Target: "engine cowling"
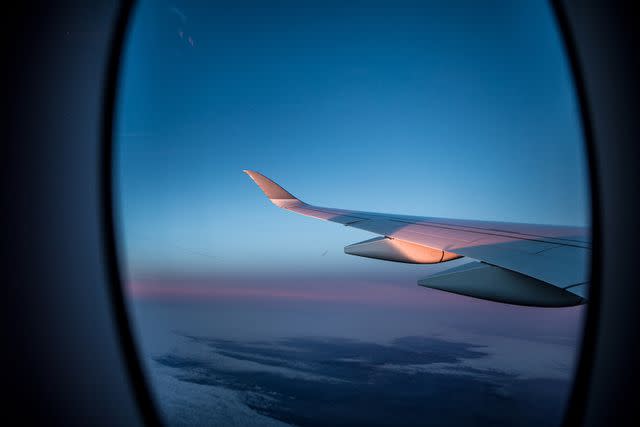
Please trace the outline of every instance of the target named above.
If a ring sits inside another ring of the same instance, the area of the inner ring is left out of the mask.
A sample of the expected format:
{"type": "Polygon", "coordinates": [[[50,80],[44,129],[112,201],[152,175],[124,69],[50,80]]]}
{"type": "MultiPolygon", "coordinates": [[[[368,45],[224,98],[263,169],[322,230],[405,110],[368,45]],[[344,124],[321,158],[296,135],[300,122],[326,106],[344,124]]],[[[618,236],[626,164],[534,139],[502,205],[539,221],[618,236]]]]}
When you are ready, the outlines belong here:
{"type": "Polygon", "coordinates": [[[461,255],[420,245],[413,243],[384,236],[385,237],[378,237],[344,247],[345,253],[352,255],[384,260],[399,262],[419,264],[431,264],[444,262],[455,259],[460,258],[461,255]]]}
{"type": "Polygon", "coordinates": [[[448,270],[442,271],[418,281],[419,285],[430,288],[481,299],[511,304],[540,307],[568,307],[586,303],[586,295],[581,295],[571,290],[573,286],[566,289],[558,287],[526,275],[481,262],[476,261],[454,267],[448,270]]]}

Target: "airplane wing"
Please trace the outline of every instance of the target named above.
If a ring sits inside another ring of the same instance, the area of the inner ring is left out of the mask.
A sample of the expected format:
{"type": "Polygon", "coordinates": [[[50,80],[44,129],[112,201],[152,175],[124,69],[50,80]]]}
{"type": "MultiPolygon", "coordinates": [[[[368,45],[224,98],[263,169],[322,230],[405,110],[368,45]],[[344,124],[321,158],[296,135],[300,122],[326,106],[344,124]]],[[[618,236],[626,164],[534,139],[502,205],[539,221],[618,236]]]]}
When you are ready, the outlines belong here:
{"type": "Polygon", "coordinates": [[[591,254],[590,228],[574,227],[406,216],[320,207],[304,203],[270,179],[255,171],[245,170],[275,206],[304,215],[372,232],[381,236],[345,247],[346,254],[399,262],[426,264],[439,263],[465,257],[473,261],[430,276],[418,281],[418,285],[478,298],[519,305],[550,307],[572,306],[585,303],[589,284],[589,262],[591,254]]]}

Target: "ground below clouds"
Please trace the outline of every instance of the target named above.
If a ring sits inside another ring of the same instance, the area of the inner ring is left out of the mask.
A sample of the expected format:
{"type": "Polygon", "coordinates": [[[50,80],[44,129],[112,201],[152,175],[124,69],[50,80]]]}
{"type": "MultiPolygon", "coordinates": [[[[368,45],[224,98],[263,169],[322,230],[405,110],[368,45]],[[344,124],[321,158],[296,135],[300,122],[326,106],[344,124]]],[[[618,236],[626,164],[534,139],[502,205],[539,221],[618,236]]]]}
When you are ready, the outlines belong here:
{"type": "Polygon", "coordinates": [[[523,378],[499,369],[480,369],[467,362],[486,358],[489,353],[483,348],[467,343],[415,336],[400,337],[387,344],[332,337],[293,337],[270,341],[241,341],[184,335],[179,337],[183,342],[171,351],[153,357],[152,370],[156,392],[167,421],[172,425],[280,425],[284,423],[305,426],[350,425],[375,426],[422,425],[440,426],[485,425],[559,425],[570,383],[567,379],[523,378]]]}

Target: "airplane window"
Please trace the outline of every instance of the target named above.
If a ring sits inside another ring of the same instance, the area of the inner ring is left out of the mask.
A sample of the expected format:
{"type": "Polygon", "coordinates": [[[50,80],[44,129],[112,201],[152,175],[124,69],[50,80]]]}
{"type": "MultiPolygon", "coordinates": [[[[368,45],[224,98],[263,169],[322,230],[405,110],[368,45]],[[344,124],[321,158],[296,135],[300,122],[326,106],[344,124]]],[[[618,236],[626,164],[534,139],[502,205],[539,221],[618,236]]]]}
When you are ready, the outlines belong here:
{"type": "Polygon", "coordinates": [[[363,2],[235,1],[138,2],[131,18],[121,68],[116,110],[114,181],[119,250],[132,324],[146,372],[163,419],[169,425],[414,425],[455,426],[478,425],[559,425],[571,390],[588,294],[591,245],[588,178],[577,102],[567,60],[551,8],[543,2],[447,2],[383,1],[363,2]]]}

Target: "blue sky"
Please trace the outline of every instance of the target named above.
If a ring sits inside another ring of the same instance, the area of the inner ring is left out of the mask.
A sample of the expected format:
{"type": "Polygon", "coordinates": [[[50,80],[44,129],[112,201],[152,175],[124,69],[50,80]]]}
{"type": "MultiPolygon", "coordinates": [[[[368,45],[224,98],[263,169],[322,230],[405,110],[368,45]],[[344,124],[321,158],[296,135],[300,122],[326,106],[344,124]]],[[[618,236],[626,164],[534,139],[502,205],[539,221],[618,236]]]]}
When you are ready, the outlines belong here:
{"type": "Polygon", "coordinates": [[[279,2],[277,7],[263,2],[140,2],[135,11],[123,59],[115,132],[116,186],[123,249],[130,274],[189,273],[236,275],[374,274],[423,274],[427,267],[388,263],[344,255],[343,246],[370,238],[371,234],[292,214],[273,207],[242,170],[255,169],[276,180],[299,198],[314,204],[351,209],[431,216],[572,225],[589,224],[587,174],[575,97],[566,60],[549,5],[544,2],[508,2],[489,4],[474,2],[367,2],[367,9],[335,2],[279,2]]]}

